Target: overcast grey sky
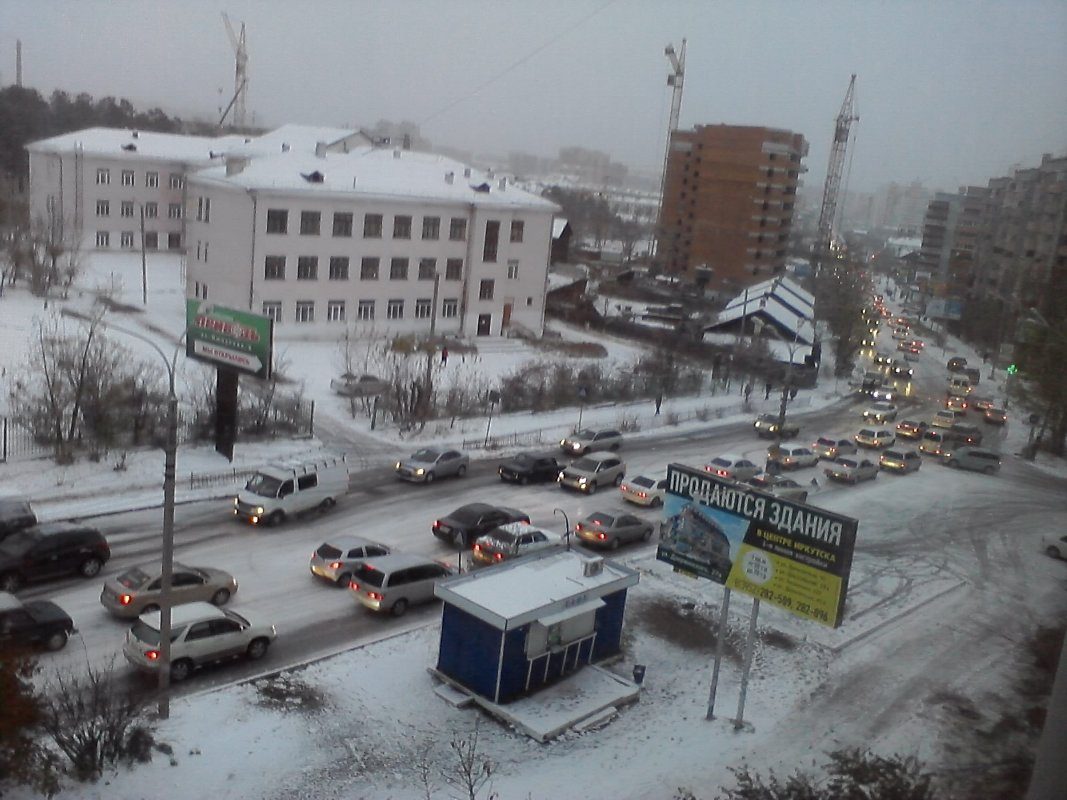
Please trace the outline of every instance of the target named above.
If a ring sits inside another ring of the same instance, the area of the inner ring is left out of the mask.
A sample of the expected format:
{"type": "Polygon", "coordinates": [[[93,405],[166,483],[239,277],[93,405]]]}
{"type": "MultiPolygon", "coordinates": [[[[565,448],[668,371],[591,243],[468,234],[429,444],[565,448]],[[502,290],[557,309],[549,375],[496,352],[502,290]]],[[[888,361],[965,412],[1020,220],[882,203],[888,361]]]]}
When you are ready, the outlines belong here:
{"type": "Polygon", "coordinates": [[[249,58],[248,110],[259,124],[297,123],[369,126],[381,119],[414,121],[432,142],[502,155],[514,149],[552,157],[565,144],[598,149],[631,166],[657,168],[661,160],[670,99],[664,45],[689,40],[681,124],[753,124],[787,128],[803,134],[811,143],[806,184],[822,186],[833,126],[852,72],[857,73],[857,122],[849,189],[871,189],[883,182],[922,179],[929,188],[953,189],[1040,162],[1041,153],[1067,150],[1067,2],[1060,0],[881,2],[598,0],[288,0],[175,0],[171,2],[75,0],[0,0],[0,80],[14,83],[16,37],[23,41],[24,84],[48,96],[54,89],[129,98],[135,105],[211,116],[232,94],[234,61],[220,11],[246,23],[249,58]]]}

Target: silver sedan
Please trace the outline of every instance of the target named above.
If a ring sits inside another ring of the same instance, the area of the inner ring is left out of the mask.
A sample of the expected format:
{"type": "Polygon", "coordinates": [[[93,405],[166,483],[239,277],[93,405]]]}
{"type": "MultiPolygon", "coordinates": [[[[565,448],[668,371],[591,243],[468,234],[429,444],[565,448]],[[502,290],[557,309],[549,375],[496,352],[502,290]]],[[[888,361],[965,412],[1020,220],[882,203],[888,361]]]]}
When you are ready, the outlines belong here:
{"type": "Polygon", "coordinates": [[[396,475],[401,479],[413,482],[430,483],[437,478],[453,476],[462,477],[469,468],[470,456],[457,450],[439,450],[425,447],[408,458],[395,463],[396,475]]]}

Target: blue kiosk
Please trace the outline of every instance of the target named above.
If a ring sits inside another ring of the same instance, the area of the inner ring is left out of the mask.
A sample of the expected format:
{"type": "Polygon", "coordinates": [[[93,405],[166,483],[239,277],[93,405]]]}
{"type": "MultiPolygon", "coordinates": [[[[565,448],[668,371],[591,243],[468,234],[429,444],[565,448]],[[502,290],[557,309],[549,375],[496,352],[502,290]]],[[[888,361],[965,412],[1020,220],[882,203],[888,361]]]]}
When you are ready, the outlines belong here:
{"type": "Polygon", "coordinates": [[[434,590],[443,603],[437,673],[492,703],[507,704],[578,670],[582,666],[619,653],[627,590],[638,583],[639,573],[625,566],[574,551],[556,549],[493,566],[444,581],[434,590]]]}

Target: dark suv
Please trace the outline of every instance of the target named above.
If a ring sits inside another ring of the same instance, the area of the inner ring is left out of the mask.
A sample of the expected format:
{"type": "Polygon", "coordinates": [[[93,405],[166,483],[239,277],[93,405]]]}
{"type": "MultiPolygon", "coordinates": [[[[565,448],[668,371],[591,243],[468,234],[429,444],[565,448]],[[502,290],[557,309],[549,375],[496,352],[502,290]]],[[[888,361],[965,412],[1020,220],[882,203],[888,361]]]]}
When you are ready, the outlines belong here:
{"type": "Polygon", "coordinates": [[[8,536],[18,531],[36,524],[38,519],[28,500],[22,496],[14,495],[0,496],[0,542],[8,536]]]}
{"type": "Polygon", "coordinates": [[[48,523],[27,528],[9,536],[0,543],[0,591],[12,592],[25,583],[73,574],[91,578],[97,576],[110,557],[110,548],[102,534],[94,528],[73,523],[48,523]]]}
{"type": "Polygon", "coordinates": [[[534,453],[521,453],[501,463],[498,467],[498,475],[502,481],[517,483],[524,485],[531,482],[543,482],[556,480],[562,468],[554,455],[534,453]]]}
{"type": "Polygon", "coordinates": [[[0,649],[7,646],[22,647],[44,646],[48,650],[55,651],[63,648],[74,629],[73,621],[59,606],[49,601],[42,600],[22,602],[9,593],[0,592],[0,649]]]}
{"type": "Polygon", "coordinates": [[[458,508],[446,516],[435,521],[432,526],[432,532],[435,537],[449,542],[455,546],[461,543],[466,548],[472,547],[476,539],[499,525],[520,521],[530,523],[529,515],[512,508],[494,506],[484,503],[472,503],[458,508]]]}

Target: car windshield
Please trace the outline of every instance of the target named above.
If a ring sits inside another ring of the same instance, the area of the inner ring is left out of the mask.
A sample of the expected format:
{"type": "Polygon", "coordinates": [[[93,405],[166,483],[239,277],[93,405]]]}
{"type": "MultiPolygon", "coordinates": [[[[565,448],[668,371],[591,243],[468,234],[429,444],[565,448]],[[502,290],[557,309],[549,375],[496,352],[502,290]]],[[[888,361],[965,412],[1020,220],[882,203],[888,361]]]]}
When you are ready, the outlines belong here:
{"type": "Polygon", "coordinates": [[[411,460],[417,462],[436,462],[440,455],[438,451],[431,449],[421,449],[412,455],[411,460]]]}
{"type": "Polygon", "coordinates": [[[859,431],[859,436],[868,437],[874,437],[877,435],[875,431],[868,429],[864,429],[859,431]]]}
{"type": "Polygon", "coordinates": [[[615,517],[605,514],[600,513],[591,515],[586,520],[587,524],[595,526],[606,527],[610,527],[614,521],[615,517]]]}
{"type": "Polygon", "coordinates": [[[731,460],[720,457],[713,459],[710,463],[715,466],[722,468],[728,468],[733,465],[731,460]]]}
{"type": "Polygon", "coordinates": [[[639,476],[632,479],[631,484],[646,488],[651,488],[655,486],[655,481],[645,476],[639,476]]]}
{"type": "Polygon", "coordinates": [[[379,588],[383,585],[384,579],[384,574],[368,564],[364,564],[356,573],[353,579],[354,583],[364,583],[379,588]]]}
{"type": "Polygon", "coordinates": [[[325,559],[332,559],[337,558],[342,555],[342,550],[334,546],[327,543],[325,543],[317,549],[316,554],[325,559]]]}
{"type": "MultiPolygon", "coordinates": [[[[140,619],[131,627],[131,632],[134,637],[140,641],[151,646],[159,646],[161,639],[159,629],[152,626],[140,619]]],[[[171,642],[175,641],[181,636],[185,629],[185,626],[174,626],[171,631],[171,642]]]]}
{"type": "Polygon", "coordinates": [[[146,583],[149,579],[148,574],[138,567],[134,567],[120,575],[117,579],[118,583],[124,587],[130,589],[134,589],[139,587],[146,583]]]}
{"type": "Polygon", "coordinates": [[[592,439],[595,435],[593,431],[587,429],[583,429],[576,432],[577,433],[572,434],[571,439],[592,439]]]}
{"type": "Polygon", "coordinates": [[[512,459],[513,463],[519,466],[529,466],[534,465],[536,458],[528,454],[519,454],[512,459]]]}
{"type": "Polygon", "coordinates": [[[281,486],[282,482],[278,479],[268,476],[262,473],[258,473],[250,479],[246,485],[246,490],[259,496],[273,498],[277,497],[278,491],[281,486]]]}
{"type": "Polygon", "coordinates": [[[20,531],[7,537],[0,545],[0,552],[12,556],[19,556],[24,554],[29,551],[40,538],[36,532],[30,531],[20,531]]]}
{"type": "Polygon", "coordinates": [[[828,447],[835,447],[837,443],[833,440],[825,437],[820,437],[817,441],[817,445],[828,447]]]}
{"type": "Polygon", "coordinates": [[[858,466],[858,462],[854,460],[841,458],[843,459],[838,459],[837,464],[845,467],[854,468],[858,466]]]}
{"type": "Polygon", "coordinates": [[[517,539],[516,535],[506,531],[499,530],[480,538],[479,544],[484,548],[502,552],[513,552],[517,539]]]}
{"type": "Polygon", "coordinates": [[[595,472],[597,469],[600,462],[593,459],[585,458],[581,458],[573,463],[572,467],[576,470],[587,472],[595,472]]]}

